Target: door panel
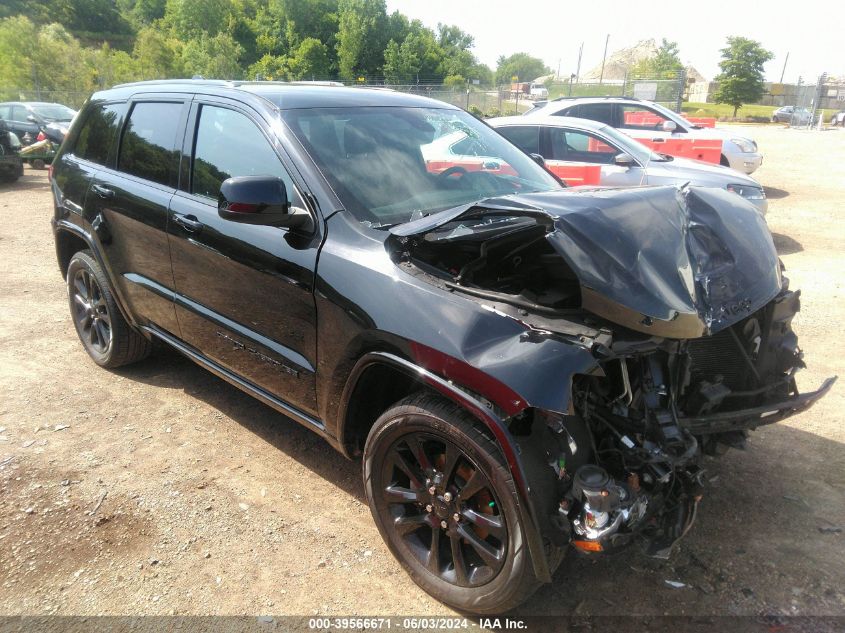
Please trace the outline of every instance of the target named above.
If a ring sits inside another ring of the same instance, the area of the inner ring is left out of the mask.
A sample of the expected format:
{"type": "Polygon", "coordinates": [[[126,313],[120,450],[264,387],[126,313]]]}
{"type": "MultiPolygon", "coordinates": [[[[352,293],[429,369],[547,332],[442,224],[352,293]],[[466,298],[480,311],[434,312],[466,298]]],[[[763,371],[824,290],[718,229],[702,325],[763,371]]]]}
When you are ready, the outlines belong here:
{"type": "Polygon", "coordinates": [[[173,300],[175,295],[167,234],[170,201],[176,190],[180,149],[188,107],[184,101],[176,101],[171,97],[168,101],[140,100],[130,105],[117,152],[117,169],[101,169],[93,179],[86,200],[86,217],[96,229],[107,260],[129,310],[139,324],[154,324],[174,334],[180,334],[173,300]]]}
{"type": "MultiPolygon", "coordinates": [[[[284,180],[293,206],[303,206],[293,182],[256,119],[240,111],[211,104],[197,105],[192,173],[193,191],[181,191],[172,199],[169,236],[174,276],[178,317],[183,340],[219,364],[307,413],[315,414],[316,312],[313,295],[314,278],[320,235],[303,236],[276,227],[247,225],[222,219],[217,213],[216,197],[223,179],[240,175],[276,175],[284,180]]],[[[186,148],[191,146],[191,139],[186,139],[186,148]]]]}
{"type": "Polygon", "coordinates": [[[95,175],[87,197],[86,214],[98,231],[103,250],[129,309],[140,324],[153,323],[178,336],[179,331],[173,302],[174,286],[166,232],[169,204],[175,190],[158,186],[105,169],[95,175]]]}

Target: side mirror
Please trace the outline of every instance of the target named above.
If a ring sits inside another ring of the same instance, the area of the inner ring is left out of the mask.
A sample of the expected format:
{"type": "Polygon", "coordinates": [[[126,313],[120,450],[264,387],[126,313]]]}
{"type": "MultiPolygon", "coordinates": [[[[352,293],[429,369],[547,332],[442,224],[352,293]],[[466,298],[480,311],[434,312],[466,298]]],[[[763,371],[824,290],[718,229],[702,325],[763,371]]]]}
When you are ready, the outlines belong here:
{"type": "Polygon", "coordinates": [[[624,153],[617,154],[614,159],[614,164],[621,167],[630,168],[635,165],[634,159],[630,154],[624,153]]]}
{"type": "Polygon", "coordinates": [[[537,153],[530,153],[529,155],[531,158],[533,160],[542,167],[546,167],[546,163],[545,160],[543,156],[537,153]]]}
{"type": "Polygon", "coordinates": [[[311,228],[313,224],[310,214],[306,212],[294,212],[288,199],[285,184],[280,178],[268,176],[241,176],[227,179],[222,183],[218,199],[218,213],[221,218],[235,222],[258,225],[263,225],[292,228],[311,228]]]}
{"type": "Polygon", "coordinates": [[[34,115],[30,114],[31,115],[27,115],[26,120],[29,122],[34,123],[38,123],[38,120],[34,115]]]}
{"type": "Polygon", "coordinates": [[[677,128],[677,124],[673,121],[667,120],[662,123],[661,130],[668,132],[674,132],[677,128]]]}

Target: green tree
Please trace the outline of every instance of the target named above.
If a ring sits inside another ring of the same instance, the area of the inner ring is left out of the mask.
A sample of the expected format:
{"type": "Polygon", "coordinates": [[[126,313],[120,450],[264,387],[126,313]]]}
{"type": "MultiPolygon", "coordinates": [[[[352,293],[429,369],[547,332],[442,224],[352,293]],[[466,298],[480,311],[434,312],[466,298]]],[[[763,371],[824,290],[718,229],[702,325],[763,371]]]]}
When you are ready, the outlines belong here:
{"type": "Polygon", "coordinates": [[[112,49],[107,42],[98,49],[88,49],[87,63],[93,70],[93,80],[98,88],[107,88],[119,83],[123,83],[137,80],[138,75],[137,62],[130,54],[125,51],[112,49]]]}
{"type": "Polygon", "coordinates": [[[179,40],[169,36],[167,33],[153,27],[147,27],[139,30],[133,49],[133,56],[137,73],[136,80],[146,80],[178,77],[185,74],[181,62],[182,44],[179,40]]]}
{"type": "Polygon", "coordinates": [[[388,20],[386,12],[385,0],[339,0],[338,12],[337,54],[339,71],[342,77],[352,79],[361,76],[378,74],[381,70],[384,62],[384,53],[388,40],[384,39],[387,32],[388,20]]]}
{"type": "Polygon", "coordinates": [[[305,79],[325,79],[329,77],[330,61],[328,47],[317,39],[310,37],[303,39],[291,56],[288,63],[290,70],[290,78],[294,80],[305,79]]]}
{"type": "Polygon", "coordinates": [[[182,64],[187,76],[200,75],[205,78],[228,79],[236,79],[242,77],[242,69],[238,62],[243,50],[229,33],[219,33],[213,37],[203,33],[200,37],[187,42],[182,51],[182,64]]]}
{"type": "Polygon", "coordinates": [[[117,7],[121,14],[137,28],[141,28],[151,24],[156,20],[163,18],[165,13],[166,0],[116,0],[117,7]]]}
{"type": "Polygon", "coordinates": [[[257,78],[261,80],[288,80],[290,73],[290,69],[288,65],[288,58],[283,56],[275,56],[267,54],[249,67],[247,71],[247,79],[252,80],[257,78]]]}
{"type": "Polygon", "coordinates": [[[499,85],[510,84],[515,75],[520,82],[531,81],[538,77],[552,72],[540,59],[533,57],[526,53],[516,53],[508,57],[501,56],[497,61],[497,68],[495,76],[496,83],[499,85]]]}
{"type": "Polygon", "coordinates": [[[641,61],[632,68],[632,75],[643,77],[664,77],[668,78],[676,76],[678,72],[683,69],[683,64],[680,59],[679,50],[677,42],[667,40],[663,38],[661,44],[656,53],[653,57],[641,61]]]}
{"type": "Polygon", "coordinates": [[[715,103],[725,103],[734,107],[733,117],[736,117],[737,111],[743,104],[758,101],[763,94],[764,90],[764,79],[763,68],[766,62],[773,58],[773,53],[763,48],[759,42],[742,37],[729,37],[727,41],[728,47],[721,49],[722,60],[719,65],[722,71],[714,80],[720,84],[714,95],[715,103]]]}
{"type": "Polygon", "coordinates": [[[196,38],[205,33],[211,36],[216,35],[228,25],[228,18],[232,10],[231,0],[167,0],[164,20],[177,36],[184,40],[196,38]]]}
{"type": "Polygon", "coordinates": [[[94,78],[95,72],[80,43],[60,23],[48,24],[39,28],[24,15],[0,20],[0,87],[6,91],[26,89],[68,91],[91,92],[95,86],[94,78]]]}

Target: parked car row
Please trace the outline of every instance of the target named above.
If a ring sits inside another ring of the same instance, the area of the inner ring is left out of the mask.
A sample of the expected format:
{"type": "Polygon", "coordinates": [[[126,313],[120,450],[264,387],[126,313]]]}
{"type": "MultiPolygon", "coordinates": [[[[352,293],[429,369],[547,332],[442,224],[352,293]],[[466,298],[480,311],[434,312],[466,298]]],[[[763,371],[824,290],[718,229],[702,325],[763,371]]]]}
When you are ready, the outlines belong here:
{"type": "Polygon", "coordinates": [[[25,145],[36,141],[38,136],[42,134],[53,143],[60,144],[63,140],[75,115],[76,111],[61,104],[40,102],[5,102],[0,104],[0,119],[4,120],[11,131],[15,133],[25,145]]]}
{"type": "Polygon", "coordinates": [[[753,204],[761,213],[766,214],[768,204],[763,187],[751,177],[728,167],[677,157],[655,152],[608,125],[584,119],[540,115],[531,117],[516,116],[492,119],[487,122],[526,153],[542,155],[548,167],[554,172],[558,162],[600,165],[600,184],[606,186],[679,185],[686,183],[716,187],[735,192],[753,204]]]}
{"type": "Polygon", "coordinates": [[[58,147],[63,142],[76,111],[58,103],[30,102],[0,102],[0,124],[2,128],[0,135],[6,141],[0,141],[0,179],[9,182],[21,177],[23,163],[28,163],[39,170],[52,161],[58,147]]]}
{"type": "Polygon", "coordinates": [[[648,153],[606,124],[542,115],[493,121],[503,135],[456,106],[391,91],[337,87],[183,80],[122,85],[93,95],[73,125],[53,165],[54,233],[58,266],[66,282],[71,319],[86,352],[97,365],[116,368],[145,358],[158,340],[323,437],[346,457],[360,457],[367,502],[386,546],[420,587],[461,612],[502,613],[518,605],[552,575],[570,549],[596,556],[639,542],[648,554],[665,558],[693,525],[706,484],[700,461],[727,446],[741,446],[749,430],[802,412],[827,393],[835,378],[810,393],[799,393],[793,375],[806,364],[790,324],[799,307],[799,292],[790,288],[750,182],[724,170],[710,170],[648,153]],[[569,159],[604,154],[609,180],[677,183],[672,166],[717,184],[567,189],[543,164],[542,154],[569,159]]]}
{"type": "Polygon", "coordinates": [[[762,163],[763,157],[753,140],[733,131],[717,128],[705,128],[693,124],[668,108],[656,103],[625,97],[604,97],[574,98],[562,97],[528,110],[524,116],[565,116],[592,120],[623,131],[631,137],[641,140],[684,139],[713,139],[722,141],[720,164],[747,174],[753,173],[762,163]]]}

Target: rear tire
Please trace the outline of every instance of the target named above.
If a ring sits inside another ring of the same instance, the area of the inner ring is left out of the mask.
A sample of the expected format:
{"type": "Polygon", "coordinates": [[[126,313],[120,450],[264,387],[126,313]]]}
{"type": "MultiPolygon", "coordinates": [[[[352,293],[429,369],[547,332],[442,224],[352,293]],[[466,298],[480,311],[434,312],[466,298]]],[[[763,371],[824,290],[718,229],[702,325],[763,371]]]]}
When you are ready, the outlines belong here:
{"type": "Polygon", "coordinates": [[[415,582],[435,598],[463,612],[482,614],[503,613],[525,601],[541,584],[534,575],[532,562],[517,507],[517,494],[511,473],[497,445],[478,422],[463,409],[436,395],[420,393],[400,401],[380,416],[370,431],[364,450],[364,480],[366,493],[373,517],[384,540],[393,554],[415,582]]]}
{"type": "Polygon", "coordinates": [[[68,267],[67,283],[70,311],[78,335],[86,351],[97,364],[103,367],[113,368],[139,361],[148,356],[152,348],[151,342],[129,325],[118,308],[107,277],[89,249],[73,254],[68,267]]]}

